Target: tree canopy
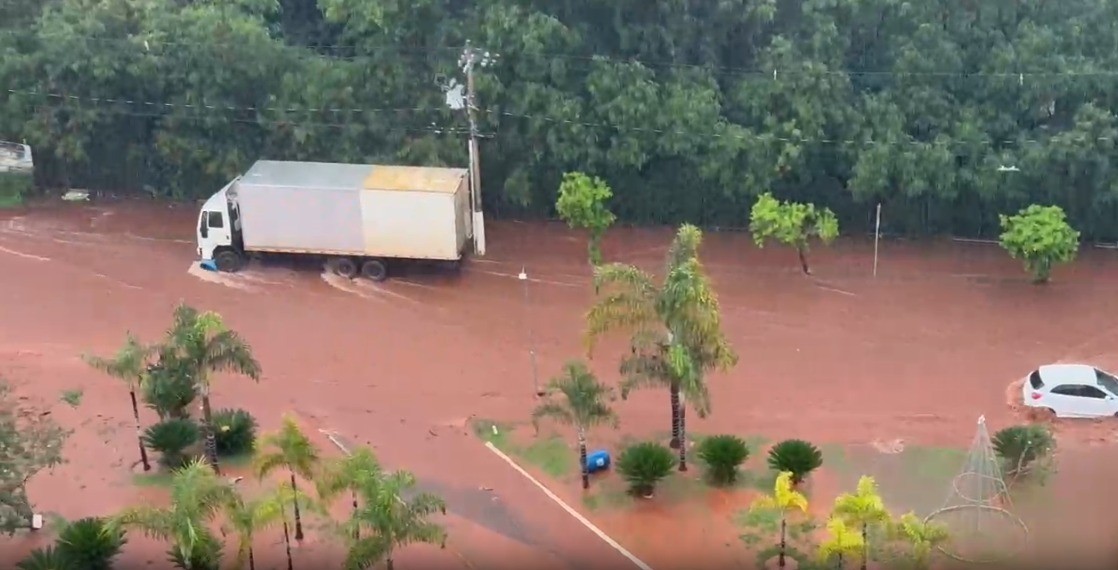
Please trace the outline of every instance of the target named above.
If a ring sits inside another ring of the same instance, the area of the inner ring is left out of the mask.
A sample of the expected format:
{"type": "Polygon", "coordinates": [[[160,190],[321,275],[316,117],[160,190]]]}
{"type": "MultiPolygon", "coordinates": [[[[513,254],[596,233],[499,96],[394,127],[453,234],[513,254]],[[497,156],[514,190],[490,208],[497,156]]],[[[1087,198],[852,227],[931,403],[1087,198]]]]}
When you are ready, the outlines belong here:
{"type": "Polygon", "coordinates": [[[1051,2],[847,0],[677,2],[560,0],[502,0],[468,3],[445,0],[202,0],[10,0],[0,10],[0,139],[26,140],[35,147],[39,183],[185,197],[211,193],[257,158],[465,165],[464,114],[448,108],[444,91],[461,79],[458,60],[466,43],[499,56],[477,70],[485,206],[496,214],[552,215],[563,172],[593,172],[611,183],[611,208],[623,222],[743,226],[755,197],[764,193],[833,210],[850,233],[872,229],[874,205],[882,202],[885,231],[997,236],[1000,215],[1037,203],[1060,206],[1085,238],[1118,240],[1118,180],[1112,169],[1118,137],[1115,80],[1118,4],[1101,0],[1051,2]]]}

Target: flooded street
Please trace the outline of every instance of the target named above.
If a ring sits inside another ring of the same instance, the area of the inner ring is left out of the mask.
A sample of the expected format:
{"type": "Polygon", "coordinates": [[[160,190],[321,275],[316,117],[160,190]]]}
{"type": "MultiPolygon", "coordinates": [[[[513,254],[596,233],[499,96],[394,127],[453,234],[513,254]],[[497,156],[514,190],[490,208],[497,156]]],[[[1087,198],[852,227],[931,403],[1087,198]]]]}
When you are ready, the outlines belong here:
{"type": "MultiPolygon", "coordinates": [[[[214,405],[251,410],[266,430],[277,427],[283,413],[294,413],[304,424],[368,446],[391,468],[406,468],[446,498],[468,541],[451,539],[474,565],[513,568],[529,556],[562,569],[625,561],[484,448],[468,427],[471,417],[522,422],[536,403],[528,353],[531,338],[543,383],[568,359],[583,357],[582,317],[592,298],[583,239],[554,224],[493,223],[488,231],[489,256],[468,261],[459,274],[414,270],[381,283],[342,280],[313,265],[257,264],[235,275],[198,270],[193,233],[197,209],[139,202],[99,205],[59,205],[0,213],[0,373],[25,393],[54,406],[58,418],[77,430],[70,442],[69,464],[33,482],[31,493],[39,508],[68,516],[108,513],[138,497],[127,468],[136,453],[126,389],[83,365],[81,354],[114,352],[129,330],[150,342],[160,337],[179,301],[219,313],[249,341],[264,370],[259,386],[239,377],[217,377],[214,405]],[[58,403],[61,391],[84,389],[85,399],[75,410],[58,403]],[[490,534],[511,544],[486,554],[490,534]],[[523,266],[530,276],[527,300],[517,275],[523,266]]],[[[994,246],[949,243],[930,246],[884,244],[878,278],[870,277],[872,246],[847,242],[813,253],[814,277],[801,276],[792,251],[754,248],[745,234],[710,234],[701,254],[720,295],[728,335],[742,357],[736,370],[710,379],[714,413],[689,425],[696,433],[730,431],[848,443],[902,438],[910,442],[967,446],[981,413],[998,429],[1014,419],[1005,401],[1005,386],[1041,363],[1081,360],[1118,370],[1118,297],[1113,294],[1118,262],[1113,252],[1087,251],[1073,267],[1058,270],[1050,287],[1031,287],[1017,265],[994,246]]],[[[616,230],[605,240],[605,257],[659,269],[670,230],[616,230]]],[[[668,396],[651,390],[618,405],[625,432],[661,429],[668,396]]],[[[1114,444],[1114,425],[1069,428],[1061,446],[1091,450],[1114,444]]],[[[592,365],[604,380],[615,381],[617,341],[597,349],[592,365]]],[[[1098,511],[1096,522],[1118,526],[1117,517],[1098,511]]]]}

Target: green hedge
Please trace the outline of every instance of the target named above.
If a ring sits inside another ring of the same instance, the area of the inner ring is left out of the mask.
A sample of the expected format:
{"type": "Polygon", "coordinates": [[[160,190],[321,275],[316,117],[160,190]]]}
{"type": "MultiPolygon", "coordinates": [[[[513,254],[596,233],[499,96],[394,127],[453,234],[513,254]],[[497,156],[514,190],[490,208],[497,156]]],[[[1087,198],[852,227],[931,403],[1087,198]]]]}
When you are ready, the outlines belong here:
{"type": "Polygon", "coordinates": [[[33,178],[30,174],[24,173],[12,173],[0,173],[0,208],[17,206],[22,204],[23,198],[29,193],[33,186],[33,178]]]}

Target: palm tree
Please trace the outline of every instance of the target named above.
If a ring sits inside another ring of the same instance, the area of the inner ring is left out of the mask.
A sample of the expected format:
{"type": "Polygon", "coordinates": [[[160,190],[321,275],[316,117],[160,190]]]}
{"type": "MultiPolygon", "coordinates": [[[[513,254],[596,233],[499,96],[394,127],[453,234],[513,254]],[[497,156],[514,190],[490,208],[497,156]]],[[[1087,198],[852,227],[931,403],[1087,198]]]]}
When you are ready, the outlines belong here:
{"type": "Polygon", "coordinates": [[[286,468],[289,474],[295,523],[295,540],[302,541],[304,537],[297,493],[296,475],[306,480],[313,480],[319,461],[319,452],[307,436],[303,434],[295,420],[289,416],[285,416],[280,431],[266,435],[256,442],[257,450],[254,460],[254,469],[258,478],[262,479],[277,469],[286,468]]]}
{"type": "Polygon", "coordinates": [[[868,546],[869,542],[868,531],[870,526],[888,522],[890,518],[882,499],[878,492],[875,480],[868,476],[862,476],[859,481],[855,493],[845,493],[836,498],[833,513],[842,519],[848,524],[860,527],[862,548],[861,570],[866,570],[868,563],[868,546]]]}
{"type": "Polygon", "coordinates": [[[374,481],[366,481],[359,493],[362,499],[362,504],[341,528],[349,547],[345,565],[346,570],[364,570],[384,561],[388,570],[394,570],[393,552],[404,546],[415,543],[438,544],[444,548],[447,535],[443,527],[427,519],[435,513],[445,514],[445,504],[441,498],[427,493],[417,493],[413,491],[416,482],[414,476],[404,471],[397,471],[374,481]],[[369,531],[362,536],[359,530],[363,528],[369,531]]]}
{"type": "MultiPolygon", "coordinates": [[[[226,521],[238,537],[237,558],[234,565],[238,568],[243,568],[246,559],[250,570],[255,570],[253,543],[256,532],[270,527],[278,522],[286,523],[284,516],[284,505],[293,500],[295,491],[282,485],[258,497],[247,500],[239,495],[225,505],[226,521]]],[[[288,566],[293,566],[288,548],[288,566]]],[[[304,503],[308,502],[304,496],[304,503]]]]}
{"type": "Polygon", "coordinates": [[[865,545],[860,534],[849,527],[841,517],[832,516],[827,523],[827,539],[822,542],[819,547],[819,558],[824,561],[836,560],[838,570],[843,568],[846,557],[854,555],[864,550],[865,545]]]}
{"type": "Polygon", "coordinates": [[[930,560],[932,549],[944,542],[950,537],[946,526],[919,519],[915,514],[910,512],[903,515],[891,526],[891,535],[907,542],[912,546],[914,567],[918,569],[926,569],[930,567],[930,560]]]}
{"type": "MultiPolygon", "coordinates": [[[[360,490],[377,483],[383,475],[383,471],[373,452],[366,447],[360,447],[344,457],[330,462],[323,466],[315,480],[318,494],[323,502],[330,501],[340,493],[348,489],[351,493],[353,510],[355,514],[359,506],[358,499],[358,494],[360,490]]],[[[360,538],[360,528],[354,528],[355,538],[360,538]]]]}
{"type": "Polygon", "coordinates": [[[698,258],[702,235],[699,228],[686,224],[680,227],[669,250],[665,279],[658,286],[651,275],[633,266],[615,263],[595,268],[595,283],[599,298],[587,314],[587,342],[591,350],[602,335],[619,329],[631,331],[631,353],[622,360],[621,369],[624,379],[621,385],[621,398],[626,398],[632,389],[667,386],[670,396],[672,418],[672,448],[680,448],[680,470],[686,470],[685,407],[688,399],[701,418],[711,411],[705,383],[706,374],[713,370],[726,370],[736,364],[738,358],[722,332],[719,304],[698,258]]]}
{"type": "Polygon", "coordinates": [[[532,412],[532,421],[537,430],[540,421],[546,417],[561,423],[572,426],[576,429],[579,449],[579,461],[581,472],[583,489],[589,489],[589,467],[587,463],[586,431],[597,425],[608,423],[616,427],[619,419],[607,402],[614,400],[613,389],[600,383],[583,362],[574,361],[567,363],[564,367],[562,376],[552,379],[549,384],[549,391],[562,393],[565,402],[548,401],[541,404],[532,412]]]}
{"type": "Polygon", "coordinates": [[[216,558],[220,553],[220,542],[210,530],[209,524],[224,507],[237,499],[237,492],[229,483],[219,477],[201,460],[196,460],[172,473],[170,491],[171,501],[168,507],[157,507],[146,505],[128,508],[109,519],[108,527],[112,529],[134,529],[150,537],[171,543],[173,556],[189,570],[216,570],[216,558]]]}
{"type": "Polygon", "coordinates": [[[793,473],[785,471],[778,474],[774,486],[774,493],[769,496],[763,496],[754,501],[750,509],[769,510],[776,510],[780,515],[780,540],[778,558],[778,564],[781,569],[786,566],[787,537],[787,528],[786,521],[788,513],[795,509],[807,513],[808,506],[807,497],[795,490],[793,483],[793,473]]]}
{"type": "Polygon", "coordinates": [[[150,471],[151,467],[147,454],[146,448],[142,440],[142,429],[138,409],[136,390],[144,385],[147,377],[147,371],[150,357],[154,351],[153,347],[142,344],[133,334],[128,332],[124,346],[111,358],[105,358],[93,355],[87,355],[82,358],[92,367],[127,384],[129,391],[136,429],[141,461],[144,471],[150,471]]]}
{"type": "Polygon", "coordinates": [[[228,329],[219,314],[212,312],[201,312],[185,304],[181,304],[174,310],[172,326],[168,332],[164,350],[188,370],[202,401],[204,439],[206,456],[215,473],[220,473],[210,401],[211,378],[214,372],[229,371],[244,375],[258,382],[260,377],[260,365],[253,356],[249,345],[235,332],[228,329]]]}

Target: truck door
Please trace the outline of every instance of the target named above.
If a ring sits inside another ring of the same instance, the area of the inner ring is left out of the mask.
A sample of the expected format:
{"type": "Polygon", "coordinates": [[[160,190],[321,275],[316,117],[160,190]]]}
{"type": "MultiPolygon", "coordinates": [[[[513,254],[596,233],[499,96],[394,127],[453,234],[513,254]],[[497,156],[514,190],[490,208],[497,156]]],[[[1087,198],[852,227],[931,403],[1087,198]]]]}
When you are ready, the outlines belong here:
{"type": "Polygon", "coordinates": [[[206,215],[206,224],[208,228],[210,241],[217,245],[232,245],[232,240],[231,229],[225,219],[223,212],[217,211],[209,211],[206,215]]]}

